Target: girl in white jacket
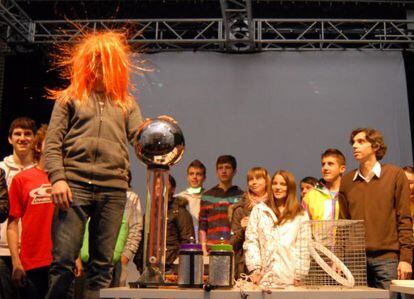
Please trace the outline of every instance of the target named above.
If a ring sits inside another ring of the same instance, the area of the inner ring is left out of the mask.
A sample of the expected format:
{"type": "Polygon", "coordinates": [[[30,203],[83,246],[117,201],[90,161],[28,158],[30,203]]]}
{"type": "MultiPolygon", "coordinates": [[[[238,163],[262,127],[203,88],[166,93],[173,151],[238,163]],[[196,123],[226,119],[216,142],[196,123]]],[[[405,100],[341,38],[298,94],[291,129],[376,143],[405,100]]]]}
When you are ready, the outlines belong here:
{"type": "Polygon", "coordinates": [[[308,215],[299,204],[296,195],[296,184],[293,174],[287,171],[281,170],[276,172],[272,178],[272,200],[258,204],[253,209],[251,213],[246,231],[246,238],[244,246],[247,269],[252,272],[251,278],[253,282],[267,288],[272,288],[290,285],[297,285],[307,274],[310,262],[308,245],[311,235],[308,215]]]}

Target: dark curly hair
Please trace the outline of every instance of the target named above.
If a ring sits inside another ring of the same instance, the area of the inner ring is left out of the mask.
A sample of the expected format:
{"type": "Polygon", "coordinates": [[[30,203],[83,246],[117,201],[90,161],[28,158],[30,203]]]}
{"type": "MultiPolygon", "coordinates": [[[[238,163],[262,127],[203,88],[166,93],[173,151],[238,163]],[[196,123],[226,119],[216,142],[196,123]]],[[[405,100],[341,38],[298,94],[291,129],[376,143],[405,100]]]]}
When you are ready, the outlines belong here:
{"type": "Polygon", "coordinates": [[[366,135],[366,140],[371,144],[372,148],[376,150],[376,157],[378,161],[382,159],[385,155],[387,150],[387,146],[384,141],[383,136],[381,132],[375,129],[371,128],[358,128],[354,130],[353,130],[350,137],[350,144],[353,145],[355,136],[363,131],[366,135]]]}

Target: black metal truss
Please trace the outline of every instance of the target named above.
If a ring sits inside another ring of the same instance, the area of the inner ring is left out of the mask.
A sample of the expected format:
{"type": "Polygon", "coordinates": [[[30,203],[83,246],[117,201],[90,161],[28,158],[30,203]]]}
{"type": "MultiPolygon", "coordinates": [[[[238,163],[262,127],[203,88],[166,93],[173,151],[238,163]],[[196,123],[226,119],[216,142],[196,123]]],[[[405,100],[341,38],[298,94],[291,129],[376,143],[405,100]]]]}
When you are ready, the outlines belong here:
{"type": "Polygon", "coordinates": [[[37,21],[33,22],[34,26],[33,36],[30,37],[34,43],[58,43],[75,41],[87,31],[104,29],[119,30],[127,30],[129,42],[138,46],[154,50],[211,50],[220,51],[224,49],[228,51],[251,51],[293,49],[343,49],[347,48],[370,49],[401,49],[414,48],[414,21],[404,20],[368,20],[346,19],[252,19],[252,36],[241,36],[240,40],[235,39],[234,35],[229,37],[222,19],[169,19],[161,20],[153,19],[151,20],[109,20],[37,21]],[[249,47],[243,48],[246,43],[249,47]],[[238,42],[242,46],[237,47],[238,42]]]}
{"type": "Polygon", "coordinates": [[[226,44],[226,51],[252,51],[255,49],[254,40],[254,31],[252,15],[252,5],[251,0],[220,0],[226,44]]]}
{"type": "Polygon", "coordinates": [[[256,36],[255,40],[257,47],[261,50],[269,50],[290,48],[303,49],[343,49],[347,48],[387,50],[390,49],[407,49],[414,48],[414,21],[404,20],[369,20],[347,19],[322,19],[318,20],[312,19],[297,19],[271,20],[261,19],[255,21],[256,36]]]}
{"type": "Polygon", "coordinates": [[[127,32],[129,42],[137,47],[150,51],[172,51],[195,50],[238,52],[301,49],[305,50],[362,49],[387,50],[396,49],[414,49],[414,20],[330,19],[252,19],[251,0],[220,0],[223,18],[189,19],[108,19],[82,20],[31,20],[25,12],[12,0],[0,1],[0,36],[9,44],[22,42],[32,44],[69,43],[75,41],[89,31],[105,29],[116,30],[127,32]]]}
{"type": "Polygon", "coordinates": [[[8,42],[17,41],[25,41],[30,42],[33,35],[33,22],[23,9],[14,1],[10,0],[2,0],[0,3],[0,31],[1,37],[4,41],[8,42]]]}

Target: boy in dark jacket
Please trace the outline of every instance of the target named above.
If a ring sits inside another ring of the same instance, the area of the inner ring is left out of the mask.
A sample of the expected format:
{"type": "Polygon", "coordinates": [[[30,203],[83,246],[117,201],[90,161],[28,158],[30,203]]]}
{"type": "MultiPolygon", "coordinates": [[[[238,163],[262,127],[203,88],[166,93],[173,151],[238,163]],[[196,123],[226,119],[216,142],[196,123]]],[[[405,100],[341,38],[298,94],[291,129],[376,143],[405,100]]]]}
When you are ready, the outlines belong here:
{"type": "Polygon", "coordinates": [[[232,234],[230,241],[230,243],[233,247],[235,254],[235,264],[236,262],[235,271],[235,279],[239,278],[241,273],[247,273],[247,269],[245,263],[243,248],[243,244],[245,240],[245,232],[249,216],[253,207],[245,194],[239,202],[232,206],[231,230],[232,234]]]}
{"type": "MultiPolygon", "coordinates": [[[[186,208],[188,203],[187,200],[180,197],[174,197],[176,185],[175,179],[170,174],[168,181],[169,185],[169,192],[168,196],[169,200],[168,205],[166,247],[166,272],[171,271],[174,262],[178,256],[181,244],[190,243],[194,237],[194,229],[191,215],[186,208]]],[[[144,243],[144,238],[142,238],[136,254],[133,261],[137,267],[137,270],[142,274],[144,243]]],[[[142,230],[145,231],[145,226],[142,230]]]]}
{"type": "Polygon", "coordinates": [[[186,208],[189,202],[185,199],[180,197],[174,197],[176,185],[175,179],[171,176],[169,176],[169,182],[170,186],[169,191],[168,214],[167,227],[167,236],[166,245],[167,249],[166,254],[166,271],[170,270],[175,260],[179,254],[180,244],[191,243],[191,238],[194,238],[194,232],[193,223],[191,215],[186,208]]]}

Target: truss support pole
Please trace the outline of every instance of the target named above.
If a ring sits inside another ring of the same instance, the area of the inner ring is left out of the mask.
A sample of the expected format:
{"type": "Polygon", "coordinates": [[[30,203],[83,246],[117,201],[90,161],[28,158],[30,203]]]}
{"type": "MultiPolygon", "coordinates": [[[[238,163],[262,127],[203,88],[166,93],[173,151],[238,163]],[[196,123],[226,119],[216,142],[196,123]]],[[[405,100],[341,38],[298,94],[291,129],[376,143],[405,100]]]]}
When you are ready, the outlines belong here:
{"type": "Polygon", "coordinates": [[[255,45],[254,41],[255,35],[254,25],[252,17],[252,4],[251,0],[220,0],[222,14],[225,33],[226,45],[226,50],[229,52],[250,52],[255,50],[255,45]]]}

